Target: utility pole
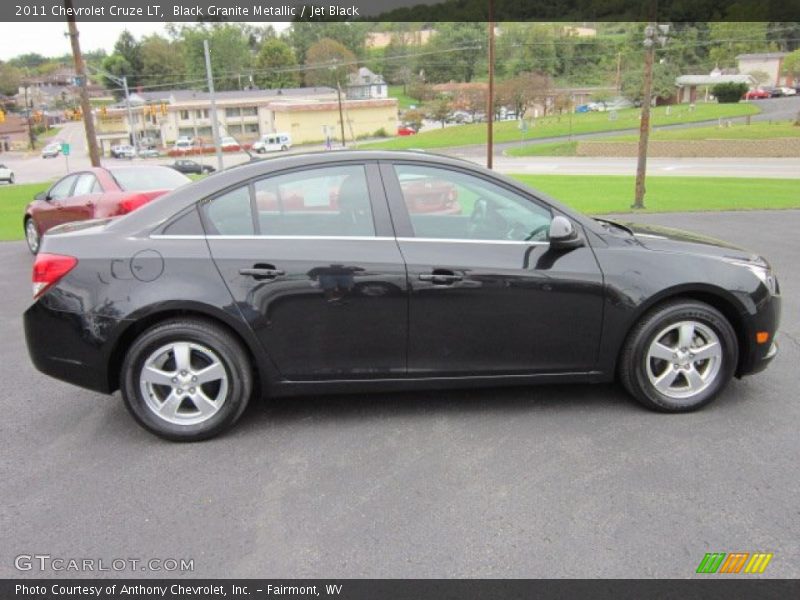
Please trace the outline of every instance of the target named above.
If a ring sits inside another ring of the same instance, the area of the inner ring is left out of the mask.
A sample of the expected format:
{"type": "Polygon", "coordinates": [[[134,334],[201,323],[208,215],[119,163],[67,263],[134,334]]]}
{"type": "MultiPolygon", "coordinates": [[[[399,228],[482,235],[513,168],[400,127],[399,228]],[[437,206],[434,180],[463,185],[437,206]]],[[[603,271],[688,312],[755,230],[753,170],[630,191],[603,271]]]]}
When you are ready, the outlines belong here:
{"type": "Polygon", "coordinates": [[[645,48],[645,57],[643,83],[643,91],[638,150],[634,203],[630,208],[637,209],[645,209],[644,198],[646,190],[645,185],[647,154],[650,126],[650,114],[653,78],[653,66],[655,50],[655,41],[656,29],[655,24],[651,22],[645,28],[645,38],[643,43],[645,48]]]}
{"type": "Polygon", "coordinates": [[[494,108],[494,67],[495,33],[494,10],[494,0],[489,0],[488,44],[488,83],[487,106],[487,169],[493,169],[493,130],[494,108]]]}
{"type": "Polygon", "coordinates": [[[617,95],[621,94],[621,52],[618,52],[617,55],[616,76],[615,81],[615,86],[617,95]]]}
{"type": "Polygon", "coordinates": [[[87,90],[87,76],[79,42],[79,35],[75,20],[72,0],[64,0],[64,5],[67,18],[70,39],[79,91],[81,109],[83,116],[87,145],[92,166],[99,167],[100,163],[94,120],[87,90]]]}
{"type": "Polygon", "coordinates": [[[212,135],[214,139],[214,143],[218,166],[218,170],[223,170],[223,161],[221,147],[221,141],[219,135],[219,125],[217,117],[217,113],[215,99],[215,95],[211,65],[210,54],[208,40],[203,40],[209,94],[210,98],[212,129],[212,135]]]}
{"type": "Polygon", "coordinates": [[[342,101],[341,90],[341,86],[339,82],[338,75],[337,71],[337,86],[338,104],[341,132],[342,148],[346,148],[344,122],[342,101]]]}

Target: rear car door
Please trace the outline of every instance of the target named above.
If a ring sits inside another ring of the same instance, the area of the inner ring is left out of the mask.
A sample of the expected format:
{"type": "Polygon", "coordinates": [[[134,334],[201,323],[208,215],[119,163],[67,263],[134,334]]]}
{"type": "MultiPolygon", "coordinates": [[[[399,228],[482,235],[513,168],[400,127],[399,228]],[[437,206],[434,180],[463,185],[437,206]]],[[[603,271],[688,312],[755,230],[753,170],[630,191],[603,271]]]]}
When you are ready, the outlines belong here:
{"type": "Polygon", "coordinates": [[[551,250],[546,239],[554,211],[545,203],[500,181],[464,168],[401,161],[381,165],[399,245],[407,264],[409,283],[409,376],[506,375],[589,371],[595,366],[602,323],[602,274],[593,253],[588,246],[566,250],[551,250]]]}
{"type": "Polygon", "coordinates": [[[230,190],[200,205],[211,254],[241,313],[250,324],[281,375],[289,380],[368,379],[406,374],[407,302],[406,270],[393,232],[376,162],[349,162],[303,167],[276,173],[230,190]]]}

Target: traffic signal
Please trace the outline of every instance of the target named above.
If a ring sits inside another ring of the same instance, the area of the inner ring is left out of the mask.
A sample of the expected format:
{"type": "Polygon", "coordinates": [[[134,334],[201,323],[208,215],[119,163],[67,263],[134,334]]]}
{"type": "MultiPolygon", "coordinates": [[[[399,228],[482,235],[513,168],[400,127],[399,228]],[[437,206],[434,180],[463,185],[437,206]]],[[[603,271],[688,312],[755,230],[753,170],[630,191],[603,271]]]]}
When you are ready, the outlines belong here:
{"type": "Polygon", "coordinates": [[[5,113],[1,108],[0,111],[0,123],[4,123],[6,119],[5,114],[5,113]]]}
{"type": "Polygon", "coordinates": [[[104,120],[107,116],[107,107],[104,105],[103,105],[100,110],[102,118],[104,118],[104,120]]]}

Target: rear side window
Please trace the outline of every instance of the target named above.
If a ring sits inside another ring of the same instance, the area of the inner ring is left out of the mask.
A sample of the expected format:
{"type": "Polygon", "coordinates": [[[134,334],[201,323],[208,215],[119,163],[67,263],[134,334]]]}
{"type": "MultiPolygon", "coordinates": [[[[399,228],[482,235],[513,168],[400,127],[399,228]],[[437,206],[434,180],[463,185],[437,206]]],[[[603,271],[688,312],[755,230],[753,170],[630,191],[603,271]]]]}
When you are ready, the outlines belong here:
{"type": "Polygon", "coordinates": [[[93,189],[97,182],[95,176],[92,174],[81,174],[78,179],[73,192],[73,196],[78,196],[93,193],[93,189]]]}
{"type": "Polygon", "coordinates": [[[259,230],[262,235],[364,237],[374,237],[375,230],[365,169],[362,165],[313,168],[267,178],[256,182],[254,188],[259,230]]]}
{"type": "Polygon", "coordinates": [[[214,198],[203,206],[208,229],[207,234],[212,235],[251,235],[255,234],[251,205],[250,188],[246,185],[214,198]]]}

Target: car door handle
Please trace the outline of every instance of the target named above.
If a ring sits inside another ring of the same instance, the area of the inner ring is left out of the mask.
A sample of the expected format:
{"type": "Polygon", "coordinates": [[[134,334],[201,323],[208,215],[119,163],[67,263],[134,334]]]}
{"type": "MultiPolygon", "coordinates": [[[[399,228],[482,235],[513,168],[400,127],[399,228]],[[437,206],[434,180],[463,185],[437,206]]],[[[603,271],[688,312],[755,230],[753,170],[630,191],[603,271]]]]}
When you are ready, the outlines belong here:
{"type": "Polygon", "coordinates": [[[463,276],[455,273],[453,271],[442,269],[435,269],[431,274],[420,274],[418,278],[422,281],[427,281],[431,282],[435,285],[450,285],[455,282],[463,280],[463,276]]]}
{"type": "Polygon", "coordinates": [[[285,275],[285,271],[276,268],[272,265],[257,264],[250,268],[243,268],[239,270],[240,275],[250,276],[258,280],[274,279],[276,277],[285,275]]]}

